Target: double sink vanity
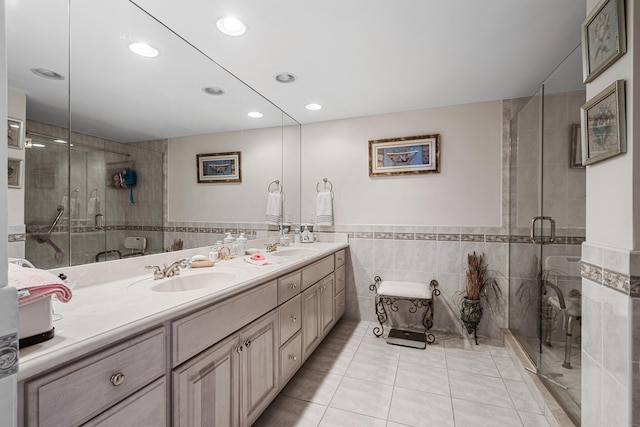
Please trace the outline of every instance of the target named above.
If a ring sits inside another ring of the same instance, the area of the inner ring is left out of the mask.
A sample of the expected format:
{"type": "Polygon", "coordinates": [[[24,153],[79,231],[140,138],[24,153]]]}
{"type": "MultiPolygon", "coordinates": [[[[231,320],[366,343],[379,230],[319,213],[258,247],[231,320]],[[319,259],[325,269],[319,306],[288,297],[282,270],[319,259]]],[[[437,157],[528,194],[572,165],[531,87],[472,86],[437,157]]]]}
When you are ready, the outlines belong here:
{"type": "Polygon", "coordinates": [[[274,264],[254,265],[241,258],[217,263],[215,267],[185,269],[177,276],[155,280],[143,264],[169,264],[179,258],[200,253],[196,249],[111,262],[61,269],[69,278],[79,281],[69,304],[54,303],[55,338],[21,350],[18,380],[19,426],[118,426],[134,424],[152,426],[249,426],[259,417],[345,312],[345,241],[339,243],[318,243],[280,248],[266,257],[274,264]]]}

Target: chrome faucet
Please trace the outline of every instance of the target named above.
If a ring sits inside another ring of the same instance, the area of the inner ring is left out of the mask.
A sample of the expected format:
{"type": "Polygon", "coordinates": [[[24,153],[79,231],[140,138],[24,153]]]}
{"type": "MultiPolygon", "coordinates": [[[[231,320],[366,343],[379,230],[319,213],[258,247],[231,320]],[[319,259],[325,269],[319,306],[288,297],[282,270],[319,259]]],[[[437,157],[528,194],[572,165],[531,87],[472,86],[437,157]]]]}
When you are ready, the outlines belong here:
{"type": "Polygon", "coordinates": [[[170,265],[164,264],[164,269],[156,265],[146,265],[145,268],[150,269],[154,269],[153,276],[155,281],[156,280],[162,279],[167,277],[171,277],[179,274],[181,268],[186,268],[186,259],[181,259],[181,260],[174,262],[170,265]]]}
{"type": "Polygon", "coordinates": [[[186,268],[186,258],[174,262],[168,266],[164,263],[164,267],[162,270],[163,277],[171,277],[175,275],[179,275],[180,273],[180,269],[182,268],[186,268]]]}
{"type": "Polygon", "coordinates": [[[266,244],[266,252],[268,253],[275,252],[280,244],[279,242],[276,242],[272,244],[266,244]]]}
{"type": "Polygon", "coordinates": [[[153,275],[154,279],[154,280],[158,280],[164,278],[164,275],[161,268],[159,266],[155,265],[146,265],[145,268],[148,269],[154,269],[153,275]]]}

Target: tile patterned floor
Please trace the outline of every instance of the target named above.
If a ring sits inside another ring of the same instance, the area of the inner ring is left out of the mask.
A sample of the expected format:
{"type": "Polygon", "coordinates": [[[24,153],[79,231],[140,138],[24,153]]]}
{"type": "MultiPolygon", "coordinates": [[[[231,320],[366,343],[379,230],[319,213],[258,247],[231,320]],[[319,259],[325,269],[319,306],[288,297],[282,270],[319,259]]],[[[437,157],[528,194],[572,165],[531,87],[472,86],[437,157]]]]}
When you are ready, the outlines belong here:
{"type": "Polygon", "coordinates": [[[392,427],[411,426],[464,427],[468,426],[549,427],[548,423],[504,347],[482,344],[477,346],[457,337],[439,340],[425,350],[389,345],[381,338],[374,338],[371,322],[353,322],[342,320],[331,332],[254,425],[259,426],[310,426],[331,427],[368,426],[392,427]]]}

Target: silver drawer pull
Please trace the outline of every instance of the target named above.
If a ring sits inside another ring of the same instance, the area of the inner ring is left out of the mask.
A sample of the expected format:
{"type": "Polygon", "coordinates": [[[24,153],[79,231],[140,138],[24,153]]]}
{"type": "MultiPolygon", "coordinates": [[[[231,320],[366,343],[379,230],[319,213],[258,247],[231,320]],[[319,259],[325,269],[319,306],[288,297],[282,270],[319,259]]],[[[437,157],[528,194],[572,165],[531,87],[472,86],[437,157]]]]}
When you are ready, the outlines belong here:
{"type": "Polygon", "coordinates": [[[296,289],[297,287],[296,283],[290,283],[289,286],[292,289],[296,289]]]}
{"type": "Polygon", "coordinates": [[[251,344],[251,340],[247,340],[246,342],[245,340],[245,346],[248,348],[251,344]]]}
{"type": "Polygon", "coordinates": [[[237,353],[241,353],[243,350],[243,346],[238,346],[236,349],[237,353]]]}
{"type": "Polygon", "coordinates": [[[110,381],[113,386],[119,386],[123,383],[125,379],[125,375],[121,373],[116,373],[111,376],[110,381]]]}
{"type": "Polygon", "coordinates": [[[339,278],[338,279],[339,282],[341,282],[345,280],[341,277],[339,278]]]}
{"type": "Polygon", "coordinates": [[[337,259],[338,261],[342,261],[345,259],[342,257],[338,257],[337,259]]]}
{"type": "Polygon", "coordinates": [[[291,316],[290,314],[290,319],[293,323],[297,322],[297,317],[292,314],[291,316]]]}
{"type": "Polygon", "coordinates": [[[292,354],[291,353],[288,357],[290,360],[297,361],[297,356],[292,354]]]}

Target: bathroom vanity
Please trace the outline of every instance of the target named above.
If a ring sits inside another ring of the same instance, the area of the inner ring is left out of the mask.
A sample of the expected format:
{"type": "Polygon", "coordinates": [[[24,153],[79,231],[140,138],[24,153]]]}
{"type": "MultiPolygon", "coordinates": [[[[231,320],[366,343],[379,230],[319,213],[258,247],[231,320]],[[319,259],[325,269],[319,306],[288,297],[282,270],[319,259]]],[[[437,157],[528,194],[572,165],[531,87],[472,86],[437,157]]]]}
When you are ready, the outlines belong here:
{"type": "MultiPolygon", "coordinates": [[[[54,309],[63,317],[55,323],[56,336],[53,340],[21,350],[18,392],[19,426],[113,426],[134,425],[215,426],[251,426],[345,312],[345,243],[316,243],[295,248],[283,248],[270,255],[277,265],[252,265],[240,259],[222,262],[211,268],[184,270],[179,276],[154,281],[150,273],[77,288],[69,305],[57,304],[54,309]]],[[[113,261],[110,268],[117,268],[122,261],[113,261]]]]}

